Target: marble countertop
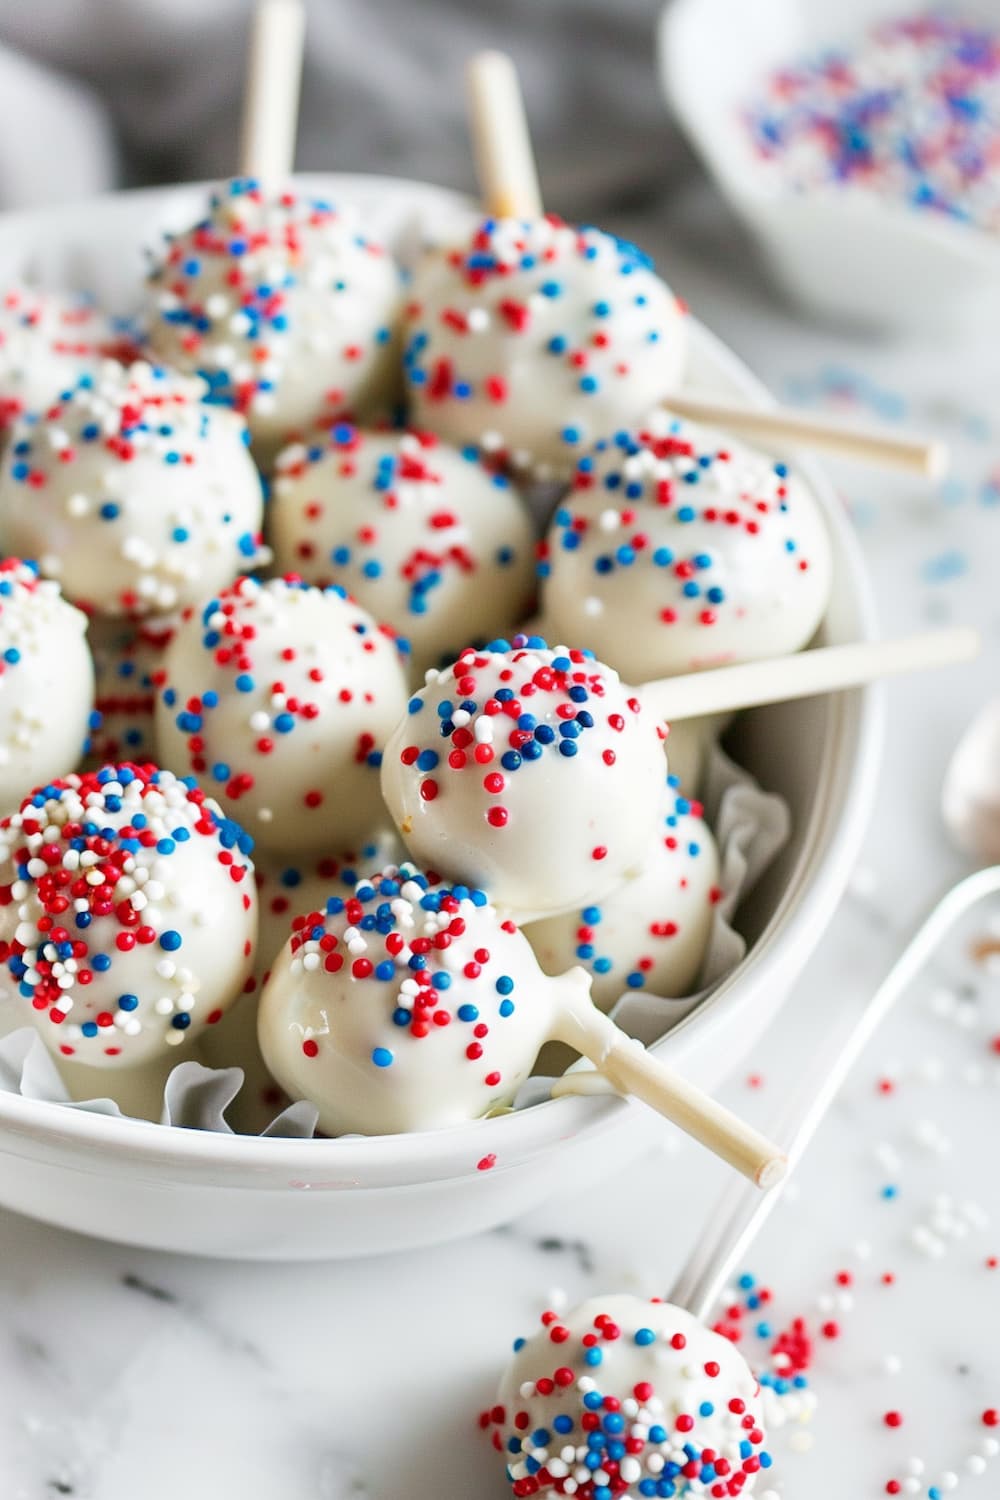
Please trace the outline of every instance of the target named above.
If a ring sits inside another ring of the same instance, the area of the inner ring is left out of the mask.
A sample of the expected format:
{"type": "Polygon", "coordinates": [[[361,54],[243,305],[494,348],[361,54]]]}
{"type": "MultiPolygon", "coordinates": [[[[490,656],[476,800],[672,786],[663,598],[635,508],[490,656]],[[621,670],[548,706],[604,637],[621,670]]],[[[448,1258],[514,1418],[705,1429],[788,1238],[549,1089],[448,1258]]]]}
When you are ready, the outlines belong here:
{"type": "MultiPolygon", "coordinates": [[[[0,1496],[5,1500],[220,1500],[474,1500],[506,1494],[499,1466],[474,1427],[514,1336],[529,1331],[542,1305],[616,1287],[664,1293],[726,1178],[696,1149],[665,1134],[663,1144],[622,1170],[613,1182],[570,1193],[507,1229],[441,1248],[351,1264],[276,1266],[185,1260],[87,1241],[0,1212],[0,1496]]],[[[1000,1469],[983,1413],[1000,1403],[1000,1358],[994,1334],[1000,1299],[1000,1179],[992,1168],[992,1122],[1000,1105],[1000,997],[990,950],[995,913],[981,915],[976,959],[965,940],[940,959],[873,1044],[750,1257],[749,1268],[775,1295],[747,1318],[751,1353],[801,1314],[814,1335],[814,1423],[777,1433],[769,1489],[790,1500],[878,1496],[895,1480],[901,1494],[996,1493],[1000,1469]]],[[[775,299],[705,195],[675,202],[668,217],[620,225],[656,251],[692,307],[782,395],[822,408],[903,419],[944,435],[956,448],[952,477],[936,487],[846,468],[837,471],[864,541],[887,633],[961,620],[984,630],[987,650],[977,666],[888,686],[888,749],[876,814],[852,887],[780,1024],[730,1084],[730,1100],[767,1121],[800,1062],[805,1031],[836,1025],[875,985],[923,907],[966,867],[948,845],[937,813],[941,775],[960,729],[992,689],[1000,659],[1000,594],[996,582],[1000,512],[1000,420],[995,339],[959,349],[921,344],[894,348],[808,326],[775,299]]]]}

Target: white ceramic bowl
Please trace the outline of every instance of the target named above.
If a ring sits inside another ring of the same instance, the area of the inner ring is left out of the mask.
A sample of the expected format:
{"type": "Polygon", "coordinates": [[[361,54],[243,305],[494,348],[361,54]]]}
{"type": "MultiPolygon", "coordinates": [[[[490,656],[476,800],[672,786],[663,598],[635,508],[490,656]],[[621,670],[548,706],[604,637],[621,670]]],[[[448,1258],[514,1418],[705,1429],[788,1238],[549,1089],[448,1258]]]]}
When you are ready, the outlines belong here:
{"type": "MultiPolygon", "coordinates": [[[[739,116],[764,77],[777,66],[833,44],[852,44],[874,20],[900,15],[900,0],[841,0],[833,7],[806,0],[672,0],[662,14],[659,33],[659,69],[668,104],[733,209],[753,233],[779,283],[793,299],[826,317],[888,331],[952,331],[1000,314],[1000,240],[984,232],[879,197],[854,184],[796,194],[781,190],[780,178],[759,161],[739,116]]],[[[997,24],[997,0],[963,0],[962,13],[997,24]]]]}
{"type": "MultiPolygon", "coordinates": [[[[69,1110],[0,1093],[0,1202],[29,1215],[92,1235],[166,1249],[259,1259],[345,1257],[435,1243],[495,1225],[540,1203],[556,1186],[597,1179],[665,1126],[641,1106],[610,1096],[566,1098],[465,1127],[409,1136],[305,1141],[219,1136],[69,1110]]],[[[880,740],[876,691],[868,690],[755,711],[745,718],[741,752],[763,783],[785,794],[794,816],[794,837],[742,913],[741,925],[753,942],[746,960],[703,1006],[659,1044],[656,1050],[705,1086],[716,1085],[734,1068],[777,1011],[834,910],[858,850],[872,799],[880,740]]],[[[141,246],[153,243],[158,226],[188,222],[201,210],[205,187],[123,194],[82,205],[0,219],[0,278],[30,267],[42,280],[90,285],[117,310],[129,312],[142,267],[141,246]]],[[[376,230],[396,246],[412,236],[415,218],[468,215],[463,201],[434,187],[369,178],[304,178],[305,183],[330,197],[360,202],[376,230]]],[[[830,643],[870,636],[874,623],[860,552],[842,506],[821,471],[808,471],[832,532],[835,560],[833,597],[822,635],[830,643]]],[[[691,379],[699,388],[767,400],[752,376],[711,334],[694,327],[691,379]]]]}

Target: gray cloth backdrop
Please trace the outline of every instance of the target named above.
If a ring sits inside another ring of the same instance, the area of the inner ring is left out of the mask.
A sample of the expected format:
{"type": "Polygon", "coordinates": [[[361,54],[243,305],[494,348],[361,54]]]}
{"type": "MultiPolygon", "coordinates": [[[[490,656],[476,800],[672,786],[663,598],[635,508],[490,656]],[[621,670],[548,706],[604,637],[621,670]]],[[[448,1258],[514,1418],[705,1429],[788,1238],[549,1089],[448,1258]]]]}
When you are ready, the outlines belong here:
{"type": "MultiPolygon", "coordinates": [[[[665,117],[655,77],[654,36],[659,0],[427,0],[308,0],[308,41],[297,166],[306,170],[338,169],[414,176],[468,189],[473,183],[463,119],[462,68],[468,53],[487,45],[512,52],[522,73],[547,199],[553,208],[575,219],[611,217],[656,195],[689,161],[665,117]]],[[[251,0],[0,0],[0,208],[83,196],[116,185],[225,176],[232,172],[251,0]]]]}

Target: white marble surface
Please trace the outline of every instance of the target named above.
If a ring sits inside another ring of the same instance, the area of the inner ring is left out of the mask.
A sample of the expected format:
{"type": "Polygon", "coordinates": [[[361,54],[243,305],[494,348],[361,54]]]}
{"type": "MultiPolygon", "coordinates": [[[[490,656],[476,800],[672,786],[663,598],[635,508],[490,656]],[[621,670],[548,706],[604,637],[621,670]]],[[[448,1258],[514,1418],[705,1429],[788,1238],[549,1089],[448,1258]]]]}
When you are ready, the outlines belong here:
{"type": "MultiPolygon", "coordinates": [[[[470,1500],[505,1494],[501,1473],[473,1425],[511,1341],[559,1288],[572,1298],[617,1286],[664,1292],[724,1178],[696,1149],[670,1140],[605,1184],[574,1184],[530,1220],[462,1244],[359,1264],[281,1267],[187,1261],[86,1241],[0,1213],[0,1498],[18,1500],[70,1495],[80,1500],[398,1500],[470,1500]]],[[[779,1434],[772,1487],[791,1500],[877,1495],[917,1457],[928,1464],[905,1491],[924,1495],[949,1471],[983,1500],[1000,1492],[1000,1461],[982,1457],[982,1409],[1000,1402],[1000,1356],[995,1349],[1000,1277],[985,1261],[1000,1250],[1000,1182],[992,1162],[1000,1062],[988,1041],[1000,1028],[996,980],[951,958],[877,1040],[751,1258],[752,1268],[776,1287],[775,1327],[794,1314],[843,1323],[842,1338],[820,1341],[813,1378],[821,1406],[811,1433],[779,1434]],[[837,1307],[836,1270],[856,1277],[854,1311],[837,1307]],[[925,1239],[939,1193],[952,1193],[956,1206],[925,1239]],[[903,1413],[902,1428],[884,1426],[890,1408],[903,1413]]],[[[865,540],[887,632],[958,619],[982,626],[988,647],[977,667],[889,686],[889,745],[879,805],[854,887],[802,982],[792,1014],[730,1086],[731,1097],[766,1119],[809,1034],[814,1055],[823,1029],[871,989],[927,900],[964,869],[939,826],[937,792],[949,750],[975,707],[992,689],[1000,659],[1000,416],[996,346],[888,348],[802,326],[769,292],[700,199],[674,205],[668,227],[625,226],[656,249],[695,309],[776,388],[826,405],[905,402],[908,416],[957,442],[955,481],[937,489],[844,469],[840,473],[865,540]]]]}

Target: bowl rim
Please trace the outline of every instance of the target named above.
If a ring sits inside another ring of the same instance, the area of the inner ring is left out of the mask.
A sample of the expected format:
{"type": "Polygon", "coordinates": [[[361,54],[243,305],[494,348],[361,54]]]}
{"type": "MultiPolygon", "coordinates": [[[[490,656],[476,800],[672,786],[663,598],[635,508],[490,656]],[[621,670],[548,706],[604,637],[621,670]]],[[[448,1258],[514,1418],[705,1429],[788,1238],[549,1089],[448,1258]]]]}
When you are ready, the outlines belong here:
{"type": "Polygon", "coordinates": [[[883,198],[856,183],[816,185],[807,192],[793,192],[772,181],[747,144],[745,172],[733,171],[728,152],[721,150],[716,141],[726,135],[731,141],[740,135],[735,112],[732,119],[718,116],[715,133],[704,128],[700,113],[688,108],[684,69],[679,62],[679,53],[691,50],[678,47],[677,39],[701,9],[699,0],[665,0],[656,25],[656,56],[661,92],[692,147],[709,168],[714,179],[724,186],[726,196],[746,214],[754,217],[760,208],[779,208],[783,215],[803,215],[834,208],[844,234],[866,227],[911,235],[933,248],[982,269],[1000,274],[1000,238],[987,230],[928,213],[923,214],[901,200],[883,198]]]}
{"type": "MultiPolygon", "coordinates": [[[[607,1125],[623,1124],[627,1113],[645,1107],[611,1092],[564,1095],[507,1114],[432,1131],[374,1137],[305,1138],[227,1134],[169,1126],[0,1091],[0,1121],[6,1151],[16,1150],[16,1140],[90,1148],[107,1159],[226,1173],[226,1187],[254,1189],[263,1171],[293,1174],[287,1185],[305,1188],[329,1186],[376,1190],[385,1186],[489,1175],[482,1162],[495,1155],[495,1174],[509,1171],[567,1139],[607,1125]]],[[[804,956],[846,883],[849,854],[860,842],[875,789],[881,734],[880,690],[878,685],[827,698],[832,719],[817,780],[829,795],[816,797],[793,875],[760,936],[730,975],[699,1005],[650,1048],[675,1063],[689,1051],[711,1016],[723,1023],[735,1007],[753,1003],[749,990],[766,984],[775,949],[783,940],[804,956]],[[835,746],[851,715],[855,719],[852,760],[845,768],[835,746]],[[829,796],[831,778],[838,773],[844,784],[840,799],[829,796]]],[[[859,542],[833,486],[821,468],[806,458],[798,466],[816,495],[843,556],[863,640],[876,631],[874,600],[859,542]]],[[[345,193],[402,190],[468,208],[469,199],[437,185],[375,174],[297,174],[295,182],[345,193]]],[[[773,405],[775,399],[735,353],[697,320],[691,319],[692,338],[752,404],[773,405]]],[[[158,202],[212,185],[187,183],[108,194],[71,207],[74,212],[94,212],[126,200],[158,202]]],[[[62,205],[4,217],[3,228],[34,225],[66,213],[62,205]]]]}

